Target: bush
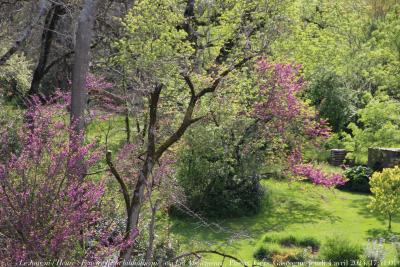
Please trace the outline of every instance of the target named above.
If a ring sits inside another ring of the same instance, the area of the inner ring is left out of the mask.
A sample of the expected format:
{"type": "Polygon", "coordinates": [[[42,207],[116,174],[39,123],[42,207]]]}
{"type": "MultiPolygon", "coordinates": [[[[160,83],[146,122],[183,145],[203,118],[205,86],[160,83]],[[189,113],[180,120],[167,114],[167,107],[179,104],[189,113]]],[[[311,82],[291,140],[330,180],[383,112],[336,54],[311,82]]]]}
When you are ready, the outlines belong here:
{"type": "Polygon", "coordinates": [[[335,237],[333,238],[329,238],[323,246],[321,252],[321,256],[324,260],[329,261],[333,263],[340,263],[340,266],[354,266],[354,262],[360,259],[363,251],[362,247],[356,244],[351,243],[350,241],[339,237],[335,237]]]}
{"type": "Polygon", "coordinates": [[[368,159],[368,147],[398,147],[400,144],[400,116],[397,115],[400,113],[400,102],[389,98],[390,97],[380,95],[371,100],[363,109],[358,110],[358,118],[357,123],[351,123],[347,126],[352,132],[352,134],[347,136],[344,141],[347,150],[354,152],[348,154],[348,158],[353,159],[359,164],[365,164],[368,159]]]}
{"type": "Polygon", "coordinates": [[[274,256],[279,254],[280,253],[279,250],[272,248],[261,246],[253,253],[253,257],[258,260],[263,261],[267,261],[272,262],[272,260],[274,256]]]}
{"type": "Polygon", "coordinates": [[[345,185],[341,186],[342,189],[353,191],[357,192],[370,193],[370,190],[369,179],[374,171],[368,167],[360,166],[354,166],[356,167],[348,168],[344,173],[345,175],[348,180],[345,185]]]}
{"type": "Polygon", "coordinates": [[[320,250],[319,249],[321,245],[320,241],[315,238],[311,237],[306,237],[302,239],[301,238],[298,242],[298,245],[301,247],[309,247],[314,251],[320,250]]]}
{"type": "Polygon", "coordinates": [[[296,246],[298,245],[298,241],[296,237],[292,235],[289,236],[285,237],[284,237],[279,240],[279,244],[283,246],[288,247],[296,246]]]}
{"type": "Polygon", "coordinates": [[[260,179],[257,174],[259,166],[259,158],[257,152],[250,148],[246,148],[246,152],[240,152],[240,159],[237,155],[237,140],[232,140],[225,134],[231,130],[216,128],[198,127],[186,136],[186,141],[187,145],[179,152],[179,157],[177,169],[177,178],[180,185],[184,189],[187,205],[191,210],[207,217],[231,217],[251,215],[257,213],[261,207],[261,203],[264,195],[264,190],[260,183],[260,179]]]}
{"type": "Polygon", "coordinates": [[[265,236],[263,240],[265,242],[273,243],[277,242],[278,238],[277,240],[277,237],[273,236],[265,236]]]}
{"type": "Polygon", "coordinates": [[[319,250],[320,246],[321,246],[320,241],[312,237],[296,238],[295,236],[291,235],[290,236],[284,237],[279,239],[279,244],[286,247],[299,247],[310,248],[314,251],[315,251],[319,250]]]}

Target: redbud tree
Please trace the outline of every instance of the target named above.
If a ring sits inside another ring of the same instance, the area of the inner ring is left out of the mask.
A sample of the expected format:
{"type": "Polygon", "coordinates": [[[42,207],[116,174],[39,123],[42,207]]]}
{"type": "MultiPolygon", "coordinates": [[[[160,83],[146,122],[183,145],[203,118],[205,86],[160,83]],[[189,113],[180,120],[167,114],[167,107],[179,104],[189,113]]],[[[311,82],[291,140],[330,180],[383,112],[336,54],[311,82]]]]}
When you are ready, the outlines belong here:
{"type": "Polygon", "coordinates": [[[43,105],[38,97],[33,97],[24,117],[31,118],[17,129],[13,137],[6,127],[0,134],[0,257],[5,264],[12,266],[26,260],[47,260],[63,258],[72,260],[97,259],[107,256],[115,250],[115,246],[123,246],[122,238],[114,237],[113,246],[108,244],[110,234],[107,229],[98,230],[98,223],[104,220],[100,205],[104,189],[104,181],[93,181],[87,177],[87,173],[97,164],[101,157],[102,152],[96,142],[81,143],[82,135],[73,131],[69,122],[66,108],[69,104],[69,95],[59,93],[43,105]]]}
{"type": "Polygon", "coordinates": [[[260,59],[257,63],[258,77],[260,92],[260,98],[254,106],[254,111],[253,116],[262,123],[264,137],[273,141],[277,145],[280,156],[285,157],[288,164],[288,169],[294,177],[296,176],[308,178],[311,182],[329,187],[344,183],[345,181],[342,175],[336,173],[327,175],[320,170],[316,169],[310,164],[304,164],[302,160],[302,149],[305,143],[311,143],[317,146],[330,135],[330,130],[326,121],[318,118],[318,114],[304,101],[299,97],[304,88],[304,81],[301,75],[301,66],[293,64],[272,63],[264,59],[260,59]]]}

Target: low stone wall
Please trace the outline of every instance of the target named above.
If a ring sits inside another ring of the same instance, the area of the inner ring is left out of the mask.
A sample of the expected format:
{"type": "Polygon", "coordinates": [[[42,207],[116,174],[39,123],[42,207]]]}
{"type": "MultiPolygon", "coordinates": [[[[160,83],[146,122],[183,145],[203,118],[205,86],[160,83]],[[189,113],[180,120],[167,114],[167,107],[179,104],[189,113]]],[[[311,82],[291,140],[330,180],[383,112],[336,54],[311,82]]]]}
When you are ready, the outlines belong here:
{"type": "Polygon", "coordinates": [[[339,166],[343,164],[347,153],[347,151],[343,149],[331,149],[330,161],[331,165],[335,166],[339,166]]]}
{"type": "Polygon", "coordinates": [[[400,164],[400,148],[369,148],[368,151],[368,166],[373,169],[376,170],[381,170],[384,168],[390,168],[400,164]]]}

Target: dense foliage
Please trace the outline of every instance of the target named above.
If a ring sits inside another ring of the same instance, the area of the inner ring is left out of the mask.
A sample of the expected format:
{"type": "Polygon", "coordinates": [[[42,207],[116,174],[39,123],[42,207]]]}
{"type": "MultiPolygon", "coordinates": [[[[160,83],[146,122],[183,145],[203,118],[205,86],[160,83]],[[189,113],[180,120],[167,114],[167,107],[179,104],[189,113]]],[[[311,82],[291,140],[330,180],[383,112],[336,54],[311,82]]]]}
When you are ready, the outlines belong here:
{"type": "Polygon", "coordinates": [[[32,98],[30,107],[24,116],[29,119],[17,129],[15,136],[11,136],[13,129],[6,129],[1,133],[0,190],[0,230],[3,235],[1,239],[2,247],[0,254],[2,260],[11,265],[27,260],[47,260],[62,257],[79,260],[96,258],[106,251],[102,251],[102,239],[107,236],[107,232],[97,232],[95,226],[103,219],[99,203],[104,191],[104,182],[95,183],[84,178],[86,174],[99,160],[101,155],[96,143],[80,144],[81,137],[72,132],[68,122],[63,119],[65,115],[65,107],[69,102],[68,96],[60,95],[43,106],[37,98],[32,98]]]}
{"type": "Polygon", "coordinates": [[[356,162],[364,164],[367,162],[368,150],[369,147],[396,147],[400,145],[400,119],[398,115],[400,111],[400,102],[397,101],[385,96],[383,97],[377,97],[371,100],[366,106],[366,107],[358,111],[359,117],[357,124],[351,123],[349,126],[352,132],[352,137],[348,136],[346,142],[346,144],[350,151],[355,151],[348,156],[354,158],[356,162]]]}
{"type": "MultiPolygon", "coordinates": [[[[250,216],[258,220],[256,213],[284,215],[271,203],[271,210],[264,210],[266,198],[275,193],[262,185],[279,176],[280,182],[301,184],[302,194],[330,201],[330,195],[318,195],[313,191],[336,192],[334,188],[373,194],[369,208],[388,217],[390,229],[392,218],[399,212],[398,167],[374,174],[366,165],[369,147],[399,147],[400,143],[400,6],[399,0],[250,0],[126,0],[34,1],[9,0],[0,2],[0,266],[14,266],[18,261],[66,259],[77,262],[110,259],[123,266],[131,259],[161,265],[187,264],[207,252],[246,265],[240,259],[217,250],[204,249],[197,243],[181,247],[174,234],[171,212],[179,208],[210,229],[209,219],[250,216]],[[345,148],[348,153],[342,169],[327,165],[330,149],[345,148]]],[[[339,239],[328,240],[320,254],[318,239],[298,237],[290,233],[278,241],[280,250],[262,245],[253,256],[279,265],[289,261],[304,261],[317,255],[329,260],[356,260],[360,253],[359,248],[339,239]]],[[[305,206],[288,195],[279,202],[296,205],[310,213],[306,216],[298,213],[274,226],[269,219],[262,223],[273,230],[309,220],[314,223],[321,218],[334,223],[336,214],[326,214],[317,204],[305,206]]],[[[372,248],[366,252],[366,257],[380,262],[383,255],[373,253],[372,248]]],[[[368,234],[379,235],[379,229],[369,229],[368,234]]],[[[338,192],[354,196],[364,196],[346,192],[338,192]]]]}
{"type": "Polygon", "coordinates": [[[326,240],[322,247],[321,252],[321,257],[325,260],[334,263],[339,263],[343,266],[351,266],[358,265],[358,260],[361,258],[363,250],[361,246],[350,241],[342,237],[334,237],[326,240]]]}
{"type": "Polygon", "coordinates": [[[341,186],[341,188],[348,190],[357,192],[370,193],[370,189],[369,180],[373,172],[369,167],[361,166],[354,166],[356,167],[349,168],[345,170],[344,174],[348,180],[345,185],[341,186]]]}
{"type": "Polygon", "coordinates": [[[263,160],[262,151],[257,151],[260,149],[251,144],[246,145],[245,151],[241,151],[239,140],[234,139],[230,133],[233,129],[228,129],[221,127],[212,127],[208,129],[204,127],[196,127],[189,133],[185,139],[185,146],[180,153],[177,176],[179,181],[185,192],[188,206],[194,211],[210,217],[219,217],[224,218],[228,217],[247,216],[257,213],[261,207],[264,191],[260,184],[259,177],[260,166],[259,162],[263,160]]]}

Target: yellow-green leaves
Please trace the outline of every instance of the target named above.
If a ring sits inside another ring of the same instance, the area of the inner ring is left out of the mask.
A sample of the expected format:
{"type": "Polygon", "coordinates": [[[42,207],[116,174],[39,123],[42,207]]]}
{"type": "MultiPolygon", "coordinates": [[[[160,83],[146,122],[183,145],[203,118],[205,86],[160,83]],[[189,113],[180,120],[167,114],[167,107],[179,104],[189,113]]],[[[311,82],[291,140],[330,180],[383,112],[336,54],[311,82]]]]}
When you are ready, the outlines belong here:
{"type": "Polygon", "coordinates": [[[188,43],[183,41],[187,35],[185,31],[178,26],[184,21],[182,9],[175,1],[169,0],[152,1],[148,0],[143,0],[138,2],[123,20],[123,24],[127,32],[127,37],[118,42],[117,46],[120,51],[120,61],[123,61],[128,69],[137,69],[143,73],[149,73],[152,78],[161,83],[165,83],[172,77],[178,74],[178,66],[183,65],[193,50],[188,43]]]}
{"type": "Polygon", "coordinates": [[[391,226],[391,217],[396,214],[400,212],[400,168],[396,166],[397,167],[391,168],[383,169],[383,171],[374,173],[370,179],[371,192],[373,193],[370,204],[367,206],[372,210],[380,213],[384,215],[389,217],[389,230],[391,226]]]}
{"type": "Polygon", "coordinates": [[[400,145],[400,104],[398,101],[390,99],[386,96],[379,96],[381,97],[376,97],[368,103],[366,107],[358,111],[359,118],[357,124],[353,123],[349,124],[348,128],[352,130],[353,138],[350,138],[353,147],[350,148],[350,151],[354,151],[354,157],[357,163],[366,163],[367,159],[367,152],[369,147],[396,147],[400,145]]]}

